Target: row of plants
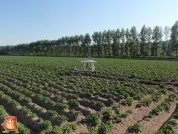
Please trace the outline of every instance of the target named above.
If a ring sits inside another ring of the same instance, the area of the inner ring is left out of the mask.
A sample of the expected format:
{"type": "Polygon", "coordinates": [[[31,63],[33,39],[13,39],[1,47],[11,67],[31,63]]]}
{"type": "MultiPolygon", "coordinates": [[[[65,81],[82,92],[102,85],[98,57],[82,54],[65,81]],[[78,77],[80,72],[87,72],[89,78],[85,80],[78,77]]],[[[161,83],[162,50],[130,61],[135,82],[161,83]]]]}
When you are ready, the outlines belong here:
{"type": "MultiPolygon", "coordinates": [[[[43,90],[40,88],[35,88],[33,85],[32,88],[29,89],[36,91],[36,92],[40,91],[38,92],[41,93],[45,95],[47,94],[49,96],[54,95],[55,97],[53,98],[58,99],[58,98],[61,99],[62,97],[62,96],[57,94],[53,94],[48,91],[44,90],[43,90]]],[[[99,106],[106,106],[101,102],[99,102],[95,101],[95,103],[93,99],[93,101],[91,101],[99,106]]],[[[69,95],[68,93],[68,97],[69,96],[76,98],[79,97],[75,94],[70,93],[69,95]]],[[[66,95],[67,97],[67,94],[64,90],[62,93],[62,95],[66,95]]],[[[113,99],[109,99],[110,102],[108,103],[112,104],[113,103],[113,99]]],[[[128,100],[129,102],[129,99],[127,99],[126,102],[126,104],[128,100]]],[[[85,96],[86,95],[85,91],[84,93],[82,92],[83,95],[85,92],[85,96]]],[[[58,91],[56,88],[56,93],[58,91]]],[[[17,84],[18,84],[17,80],[16,83],[17,84]]],[[[128,94],[127,92],[128,95],[129,96],[131,95],[128,94]]],[[[54,88],[53,92],[55,90],[54,88]]],[[[133,92],[129,93],[132,94],[132,93],[133,92]]],[[[129,88],[124,88],[127,89],[129,88]]],[[[123,91],[122,94],[124,91],[123,89],[123,91]]],[[[77,93],[79,92],[74,92],[77,93]]],[[[130,91],[126,91],[128,92],[130,91]]],[[[138,95],[137,96],[138,98],[138,95]]]]}
{"type": "Polygon", "coordinates": [[[153,102],[158,102],[158,99],[159,101],[162,97],[163,94],[164,96],[167,92],[167,90],[165,89],[159,89],[156,93],[155,89],[151,88],[153,89],[150,89],[151,93],[153,94],[150,98],[146,98],[139,102],[136,106],[136,107],[140,107],[144,106],[142,107],[148,106],[153,102]]]}
{"type": "Polygon", "coordinates": [[[40,118],[28,108],[25,106],[20,106],[22,105],[9,96],[2,91],[0,91],[0,95],[1,101],[2,101],[7,105],[11,106],[12,107],[8,109],[10,114],[14,113],[12,114],[16,114],[17,118],[24,124],[30,124],[30,122],[26,122],[27,120],[32,122],[36,122],[34,123],[39,125],[36,125],[40,128],[37,129],[32,126],[31,125],[30,129],[33,129],[37,131],[38,132],[40,131],[43,125],[44,120],[40,118]],[[25,117],[27,119],[25,120],[24,120],[25,117]],[[35,118],[35,120],[31,119],[34,118],[35,118]],[[14,107],[18,107],[18,109],[16,108],[14,107]],[[20,116],[18,115],[17,114],[20,114],[20,116]],[[22,117],[23,117],[24,117],[23,120],[22,117]]]}
{"type": "Polygon", "coordinates": [[[56,125],[52,126],[52,124],[48,125],[48,128],[40,133],[41,134],[68,134],[72,132],[77,129],[78,125],[79,124],[73,123],[69,124],[68,124],[61,127],[56,125]]]}
{"type": "MultiPolygon", "coordinates": [[[[38,117],[37,116],[34,112],[33,114],[32,111],[28,108],[25,106],[21,106],[20,103],[19,103],[11,98],[11,97],[6,94],[5,96],[4,92],[1,91],[0,93],[1,97],[7,101],[8,101],[9,104],[13,106],[19,106],[23,107],[20,109],[22,110],[24,114],[32,118],[34,117],[38,117]]],[[[65,121],[68,119],[65,117],[66,116],[60,115],[55,111],[51,110],[47,110],[47,115],[48,113],[51,117],[55,117],[55,118],[60,120],[61,121],[65,121]]],[[[62,126],[62,131],[66,133],[76,129],[77,125],[76,127],[76,124],[72,124],[74,123],[67,125],[63,127],[62,126]]],[[[39,117],[40,122],[42,123],[43,127],[45,130],[43,131],[46,131],[46,129],[50,128],[52,128],[51,125],[52,127],[52,123],[48,120],[43,120],[43,119],[39,117]]],[[[71,111],[71,113],[76,114],[77,112],[77,110],[76,112],[73,108],[71,111]]],[[[23,125],[24,127],[23,123],[21,127],[22,127],[21,133],[22,131],[22,134],[24,130],[25,131],[25,128],[23,131],[23,125]]],[[[2,114],[6,113],[3,110],[2,109],[2,114]]],[[[10,90],[11,89],[6,87],[6,90],[10,90]]],[[[3,84],[0,85],[2,89],[3,88],[5,88],[1,85],[3,84]]],[[[53,129],[50,132],[50,133],[54,131],[53,129]]],[[[11,91],[13,92],[12,89],[11,91]]],[[[23,133],[25,134],[27,133],[25,133],[23,133]]]]}
{"type": "MultiPolygon", "coordinates": [[[[162,95],[165,95],[169,92],[165,89],[158,89],[152,88],[148,91],[151,92],[148,94],[152,94],[151,98],[146,98],[141,100],[136,106],[137,107],[145,106],[149,106],[152,102],[158,102],[162,97],[162,95]]],[[[161,105],[159,105],[151,111],[149,116],[147,117],[152,117],[154,115],[155,111],[158,111],[155,109],[159,109],[160,107],[160,111],[155,115],[158,115],[161,111],[166,110],[168,111],[170,108],[171,102],[173,102],[178,99],[178,95],[174,94],[170,94],[172,95],[168,95],[170,96],[162,102],[161,105]]],[[[128,127],[127,132],[130,133],[137,133],[141,132],[143,128],[143,124],[142,124],[138,122],[137,123],[133,125],[128,127]]],[[[162,134],[162,133],[163,132],[159,133],[162,134]]],[[[174,133],[169,133],[172,134],[174,133]]],[[[166,132],[165,134],[167,134],[166,132]]]]}
{"type": "MultiPolygon", "coordinates": [[[[25,126],[25,125],[18,121],[19,127],[18,125],[18,130],[20,134],[30,134],[30,129],[27,129],[29,128],[25,126]]],[[[9,116],[7,113],[5,108],[3,107],[5,106],[0,105],[0,118],[4,118],[9,116]]]]}
{"type": "MultiPolygon", "coordinates": [[[[26,89],[27,90],[23,89],[23,91],[22,89],[23,93],[20,93],[17,88],[17,90],[13,90],[10,88],[8,88],[5,84],[5,86],[1,84],[2,89],[6,92],[9,93],[10,93],[10,95],[15,97],[17,99],[18,97],[23,98],[21,97],[25,98],[25,101],[23,101],[28,103],[32,102],[33,97],[35,97],[35,96],[42,100],[47,102],[49,103],[51,102],[50,100],[48,101],[48,98],[42,96],[41,94],[31,93],[29,93],[34,95],[34,96],[30,98],[26,96],[27,94],[24,95],[25,91],[29,92],[27,93],[30,94],[28,93],[32,91],[30,91],[26,89]]],[[[61,112],[61,109],[65,110],[63,109],[70,107],[70,104],[74,106],[75,102],[72,100],[70,101],[69,99],[69,105],[57,102],[58,103],[54,102],[48,105],[54,104],[53,105],[55,106],[53,107],[57,107],[61,112]]],[[[58,120],[62,122],[68,121],[69,119],[64,115],[59,115],[56,111],[52,110],[54,114],[55,112],[57,116],[54,116],[57,120],[58,120]]],[[[71,109],[67,114],[66,112],[66,116],[68,113],[68,116],[75,116],[76,119],[78,115],[83,114],[79,111],[77,111],[73,109],[71,109]]],[[[44,108],[42,108],[41,111],[45,111],[44,110],[46,111],[46,109],[44,108]]],[[[54,115],[52,115],[48,114],[51,116],[52,116],[54,115]]]]}
{"type": "Polygon", "coordinates": [[[129,126],[127,130],[129,133],[136,133],[137,134],[142,131],[143,127],[144,126],[140,123],[139,122],[135,123],[133,126],[129,126]]]}
{"type": "Polygon", "coordinates": [[[174,134],[175,132],[175,128],[178,124],[178,121],[173,119],[174,120],[169,121],[166,125],[167,126],[163,126],[165,127],[161,129],[157,132],[155,133],[158,134],[174,134]]]}
{"type": "MultiPolygon", "coordinates": [[[[53,110],[59,109],[57,111],[61,113],[61,114],[65,114],[67,116],[71,116],[69,118],[71,119],[69,120],[74,120],[78,117],[77,116],[81,114],[81,112],[79,111],[77,111],[73,109],[71,109],[79,106],[79,102],[78,101],[74,99],[70,99],[68,100],[68,104],[62,103],[51,101],[52,100],[48,97],[44,97],[43,95],[31,92],[29,88],[29,90],[25,89],[23,89],[23,94],[26,93],[24,94],[30,97],[34,100],[35,96],[38,97],[38,100],[34,102],[40,104],[38,103],[40,99],[41,100],[44,100],[45,103],[46,101],[45,105],[43,102],[44,107],[48,107],[46,105],[46,103],[48,104],[49,102],[49,107],[47,109],[53,108],[53,110]],[[65,109],[68,108],[71,110],[68,113],[60,111],[65,109]],[[61,110],[60,108],[61,106],[61,110]]],[[[61,118],[62,122],[64,120],[62,119],[67,119],[62,116],[63,118],[61,118]]],[[[60,116],[58,116],[58,117],[62,117],[60,116]]]]}
{"type": "MultiPolygon", "coordinates": [[[[126,91],[129,92],[129,91],[130,90],[126,91]]],[[[128,88],[127,87],[127,89],[128,89],[128,88]]],[[[148,89],[148,91],[149,91],[149,90],[148,89]]],[[[67,93],[66,92],[66,94],[67,94],[67,93]]],[[[129,100],[129,99],[128,98],[128,100],[129,100]]],[[[132,100],[133,100],[133,99],[132,98],[132,100]]],[[[127,101],[126,100],[126,102],[127,102],[127,101]]]]}
{"type": "MultiPolygon", "coordinates": [[[[129,61],[132,63],[124,60],[114,60],[112,59],[107,62],[102,59],[98,59],[98,65],[97,69],[99,69],[97,76],[92,76],[88,77],[82,76],[67,75],[67,71],[72,67],[72,64],[75,64],[75,60],[67,59],[67,61],[59,58],[54,60],[53,59],[47,60],[45,62],[38,59],[32,58],[28,58],[29,62],[22,60],[22,61],[14,59],[14,61],[10,60],[0,65],[1,70],[0,74],[2,79],[3,85],[7,85],[9,88],[14,90],[16,92],[9,92],[9,94],[15,93],[16,97],[20,97],[19,102],[26,96],[34,102],[39,105],[44,107],[47,112],[52,118],[56,118],[58,112],[63,111],[66,113],[74,113],[79,116],[80,111],[76,111],[76,108],[85,103],[85,107],[99,106],[103,107],[108,106],[112,106],[113,102],[118,102],[122,105],[127,106],[132,105],[133,100],[139,100],[142,107],[150,104],[150,100],[144,97],[151,95],[151,102],[156,102],[161,98],[164,93],[164,91],[160,89],[152,89],[148,88],[147,83],[139,83],[140,79],[146,79],[148,82],[156,79],[161,80],[165,80],[167,76],[169,80],[176,80],[175,69],[166,63],[159,63],[158,67],[153,61],[148,64],[144,62],[141,63],[129,61]],[[19,96],[18,92],[24,95],[19,96]],[[110,66],[106,65],[110,62],[110,66]],[[133,64],[131,67],[131,63],[133,64]],[[69,112],[65,111],[69,110],[69,112]]],[[[122,118],[128,116],[129,112],[122,114],[121,115],[119,106],[113,106],[115,113],[114,115],[113,112],[111,118],[102,118],[104,117],[108,117],[107,114],[110,115],[110,112],[101,112],[100,122],[97,126],[97,130],[91,128],[90,132],[104,133],[116,122],[120,122],[122,118]]],[[[59,114],[60,118],[64,118],[63,114],[59,114]]],[[[54,128],[54,132],[56,131],[54,128]]]]}
{"type": "MultiPolygon", "coordinates": [[[[176,64],[170,65],[168,61],[161,62],[153,61],[143,61],[145,60],[139,61],[126,60],[118,59],[108,59],[110,60],[102,59],[95,59],[98,60],[96,66],[99,71],[98,72],[99,77],[100,76],[106,76],[110,75],[114,78],[118,78],[123,77],[121,78],[129,77],[134,75],[137,78],[142,78],[156,80],[166,80],[164,79],[172,80],[172,79],[176,80],[177,78],[175,71],[176,73],[176,67],[177,65],[175,61],[174,63],[176,64]],[[170,69],[168,71],[167,67],[168,68],[170,69]],[[109,64],[110,66],[107,65],[109,64]]],[[[60,58],[56,59],[55,57],[54,59],[48,58],[44,58],[40,57],[35,59],[34,57],[28,57],[28,61],[29,63],[26,62],[24,57],[17,57],[22,60],[21,61],[13,58],[11,57],[7,57],[2,61],[6,60],[11,61],[7,64],[10,65],[15,63],[19,64],[16,66],[24,65],[25,67],[23,68],[34,68],[36,71],[35,67],[41,68],[41,66],[45,67],[40,70],[47,68],[51,68],[50,71],[51,74],[55,74],[57,70],[61,70],[65,68],[70,68],[73,66],[71,65],[76,65],[78,64],[77,59],[73,58],[60,58]],[[38,60],[40,59],[44,61],[42,61],[38,60]],[[58,68],[55,67],[58,66],[58,68]]],[[[6,64],[2,66],[6,67],[6,64]]]]}
{"type": "Polygon", "coordinates": [[[178,95],[176,94],[170,94],[172,95],[168,95],[170,96],[166,99],[159,105],[153,109],[150,113],[148,117],[151,117],[159,115],[162,111],[164,111],[169,112],[170,110],[171,103],[175,101],[176,100],[178,100],[178,95]]]}
{"type": "Polygon", "coordinates": [[[112,127],[115,123],[120,123],[124,117],[125,119],[130,114],[133,112],[129,111],[128,111],[124,113],[117,114],[113,113],[112,109],[108,108],[102,111],[103,112],[98,112],[92,113],[86,116],[87,117],[83,120],[90,126],[89,132],[85,133],[80,133],[83,134],[90,134],[94,133],[99,134],[107,134],[112,127]]]}
{"type": "MultiPolygon", "coordinates": [[[[113,98],[112,100],[113,97],[115,98],[119,98],[117,96],[112,96],[111,94],[103,93],[101,92],[102,97],[103,96],[108,98],[108,95],[110,95],[109,98],[112,102],[113,98]],[[104,96],[104,95],[105,95],[106,96],[104,96]]],[[[90,93],[87,94],[81,91],[83,94],[80,96],[82,97],[82,95],[85,95],[92,96],[92,94],[90,93]]],[[[121,99],[123,95],[121,93],[120,97],[121,99]]],[[[113,89],[112,91],[109,93],[112,93],[113,89]]],[[[78,96],[72,95],[76,97],[78,96]]],[[[104,90],[103,90],[104,92],[106,91],[104,90]]],[[[109,90],[108,89],[108,91],[109,91],[109,90]]],[[[42,91],[41,90],[41,92],[42,92],[42,91]]]]}
{"type": "Polygon", "coordinates": [[[175,127],[178,126],[178,112],[176,111],[172,116],[170,120],[165,124],[167,125],[165,125],[157,132],[155,133],[158,134],[171,134],[175,133],[175,127]]]}

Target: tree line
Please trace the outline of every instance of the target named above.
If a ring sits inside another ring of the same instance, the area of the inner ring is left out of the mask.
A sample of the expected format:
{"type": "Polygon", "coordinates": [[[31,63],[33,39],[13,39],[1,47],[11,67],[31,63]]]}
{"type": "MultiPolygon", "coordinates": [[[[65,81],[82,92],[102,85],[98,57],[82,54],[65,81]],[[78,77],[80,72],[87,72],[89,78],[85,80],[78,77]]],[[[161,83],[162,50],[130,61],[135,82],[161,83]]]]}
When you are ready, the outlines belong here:
{"type": "Polygon", "coordinates": [[[174,57],[178,58],[178,21],[176,21],[174,25],[170,28],[166,26],[163,31],[161,27],[155,26],[153,30],[149,27],[143,26],[140,32],[137,32],[135,25],[129,30],[128,28],[126,29],[106,30],[98,32],[95,31],[91,36],[87,33],[84,35],[67,36],[60,38],[57,40],[44,40],[28,43],[30,44],[21,44],[14,46],[6,46],[0,47],[0,55],[24,55],[47,56],[78,56],[76,57],[82,56],[105,57],[174,57]],[[163,34],[165,37],[165,41],[163,41],[163,34]]]}

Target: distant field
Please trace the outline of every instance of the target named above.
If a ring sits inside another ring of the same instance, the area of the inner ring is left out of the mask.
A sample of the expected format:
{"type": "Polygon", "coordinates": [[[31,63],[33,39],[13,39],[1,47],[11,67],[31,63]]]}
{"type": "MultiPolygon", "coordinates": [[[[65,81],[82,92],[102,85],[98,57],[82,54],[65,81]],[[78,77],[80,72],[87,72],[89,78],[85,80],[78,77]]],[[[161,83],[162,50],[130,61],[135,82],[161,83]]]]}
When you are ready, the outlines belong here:
{"type": "MultiPolygon", "coordinates": [[[[0,125],[3,121],[3,117],[10,115],[15,115],[20,123],[20,127],[19,128],[20,134],[36,134],[34,133],[46,134],[103,134],[107,133],[112,134],[124,134],[127,132],[137,132],[141,134],[152,134],[156,132],[159,134],[163,134],[169,131],[171,133],[178,133],[178,126],[176,121],[178,118],[178,112],[177,108],[178,100],[178,62],[174,61],[146,60],[133,60],[119,59],[95,58],[96,61],[97,75],[95,76],[74,75],[69,73],[70,68],[71,69],[79,64],[78,58],[46,57],[42,57],[0,56],[0,125]]],[[[3,131],[2,125],[0,131],[3,131]]]]}

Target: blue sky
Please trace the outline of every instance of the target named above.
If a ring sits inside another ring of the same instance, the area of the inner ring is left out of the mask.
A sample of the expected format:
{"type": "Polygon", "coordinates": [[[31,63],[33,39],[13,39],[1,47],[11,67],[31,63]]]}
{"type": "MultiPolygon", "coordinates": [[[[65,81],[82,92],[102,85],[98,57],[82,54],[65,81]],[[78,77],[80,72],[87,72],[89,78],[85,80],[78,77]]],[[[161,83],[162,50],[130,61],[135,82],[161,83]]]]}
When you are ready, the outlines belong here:
{"type": "Polygon", "coordinates": [[[178,0],[170,0],[172,1],[164,0],[106,0],[0,0],[0,46],[9,45],[14,45],[33,42],[39,40],[56,40],[64,36],[68,36],[84,34],[88,33],[92,35],[94,31],[102,31],[110,29],[115,30],[118,28],[130,28],[135,25],[139,33],[141,28],[144,24],[148,27],[154,28],[157,25],[163,28],[167,26],[171,27],[178,19],[178,0]]]}

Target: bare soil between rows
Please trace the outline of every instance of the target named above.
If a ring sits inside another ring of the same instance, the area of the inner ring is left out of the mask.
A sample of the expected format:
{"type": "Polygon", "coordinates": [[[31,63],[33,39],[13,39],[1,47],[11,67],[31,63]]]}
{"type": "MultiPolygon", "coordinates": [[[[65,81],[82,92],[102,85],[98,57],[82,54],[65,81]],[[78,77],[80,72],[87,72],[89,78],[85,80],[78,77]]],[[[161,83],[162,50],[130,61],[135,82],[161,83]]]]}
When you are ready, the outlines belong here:
{"type": "Polygon", "coordinates": [[[172,103],[171,106],[170,111],[168,112],[164,111],[162,112],[157,116],[155,116],[148,121],[142,121],[141,123],[143,124],[143,128],[142,132],[138,133],[141,134],[153,134],[158,131],[161,127],[171,116],[174,112],[176,108],[176,103],[172,103]]]}
{"type": "Polygon", "coordinates": [[[31,117],[30,117],[22,112],[20,108],[17,106],[15,107],[11,105],[9,105],[7,101],[0,97],[0,103],[1,101],[0,105],[4,106],[4,107],[9,114],[9,115],[13,116],[11,115],[15,115],[19,121],[29,128],[31,130],[31,134],[33,134],[41,132],[42,131],[41,127],[42,129],[42,124],[35,119],[34,121],[31,117]]]}
{"type": "Polygon", "coordinates": [[[164,95],[160,101],[156,103],[152,103],[149,107],[145,107],[137,108],[131,111],[134,112],[126,118],[124,119],[123,119],[121,123],[115,124],[114,125],[111,129],[109,134],[123,134],[127,133],[127,130],[129,126],[133,125],[139,121],[143,120],[143,118],[149,114],[151,110],[157,106],[158,105],[162,103],[168,96],[166,95],[165,97],[164,95]]]}

